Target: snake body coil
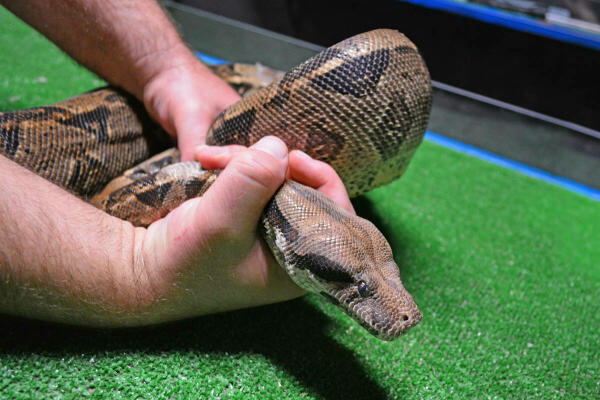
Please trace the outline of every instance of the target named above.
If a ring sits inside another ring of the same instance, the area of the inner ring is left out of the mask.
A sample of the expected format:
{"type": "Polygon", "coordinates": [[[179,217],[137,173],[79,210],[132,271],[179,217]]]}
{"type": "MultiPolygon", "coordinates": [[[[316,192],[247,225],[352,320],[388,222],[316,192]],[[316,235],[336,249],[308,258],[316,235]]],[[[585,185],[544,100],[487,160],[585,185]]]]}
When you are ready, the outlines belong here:
{"type": "MultiPolygon", "coordinates": [[[[282,79],[252,93],[219,115],[209,132],[206,143],[251,145],[265,135],[278,135],[292,149],[299,149],[332,165],[353,197],[399,177],[405,170],[425,131],[431,105],[431,86],[428,71],[416,47],[400,33],[392,30],[376,30],[352,37],[325,50],[285,74],[282,79]]],[[[130,97],[113,89],[101,89],[49,106],[0,114],[0,153],[112,214],[142,226],[160,218],[187,199],[204,194],[219,172],[202,170],[196,162],[179,162],[178,152],[172,149],[152,157],[158,150],[165,148],[164,135],[149,119],[139,104],[130,97]]],[[[411,296],[403,287],[387,241],[370,222],[347,213],[322,194],[290,180],[280,188],[263,213],[261,231],[279,263],[299,286],[327,297],[376,336],[388,340],[395,338],[419,322],[421,316],[411,296]]]]}

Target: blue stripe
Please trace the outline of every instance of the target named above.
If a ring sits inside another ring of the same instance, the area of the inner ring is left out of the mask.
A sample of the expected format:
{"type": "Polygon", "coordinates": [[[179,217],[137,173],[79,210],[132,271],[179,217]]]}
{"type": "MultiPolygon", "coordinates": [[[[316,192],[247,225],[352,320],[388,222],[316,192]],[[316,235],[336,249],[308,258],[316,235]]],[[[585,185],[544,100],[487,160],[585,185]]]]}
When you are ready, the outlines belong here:
{"type": "Polygon", "coordinates": [[[425,135],[426,140],[462,153],[470,155],[495,164],[521,173],[530,177],[544,181],[561,187],[584,196],[589,197],[600,202],[600,190],[595,189],[562,177],[557,176],[530,166],[493,154],[475,147],[429,131],[425,135]]]}
{"type": "Polygon", "coordinates": [[[600,50],[600,37],[594,34],[545,23],[537,20],[533,18],[481,5],[450,0],[400,0],[406,2],[425,7],[454,13],[489,23],[504,26],[513,29],[583,46],[598,50],[600,50]]]}
{"type": "Polygon", "coordinates": [[[198,52],[196,52],[196,56],[203,62],[209,65],[220,65],[225,64],[228,62],[226,61],[221,59],[204,53],[198,52]]]}

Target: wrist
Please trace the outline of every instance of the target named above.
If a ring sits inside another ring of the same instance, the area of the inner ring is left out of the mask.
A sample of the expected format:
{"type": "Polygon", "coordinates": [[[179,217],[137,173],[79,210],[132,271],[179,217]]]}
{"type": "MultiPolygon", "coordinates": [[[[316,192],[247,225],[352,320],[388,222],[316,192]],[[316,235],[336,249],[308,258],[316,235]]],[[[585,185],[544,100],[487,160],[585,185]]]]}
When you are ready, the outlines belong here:
{"type": "Polygon", "coordinates": [[[163,48],[149,50],[137,56],[132,63],[133,68],[129,78],[125,80],[121,86],[140,100],[143,100],[145,91],[150,84],[161,76],[168,72],[184,68],[195,63],[200,63],[191,51],[179,39],[163,48]]]}

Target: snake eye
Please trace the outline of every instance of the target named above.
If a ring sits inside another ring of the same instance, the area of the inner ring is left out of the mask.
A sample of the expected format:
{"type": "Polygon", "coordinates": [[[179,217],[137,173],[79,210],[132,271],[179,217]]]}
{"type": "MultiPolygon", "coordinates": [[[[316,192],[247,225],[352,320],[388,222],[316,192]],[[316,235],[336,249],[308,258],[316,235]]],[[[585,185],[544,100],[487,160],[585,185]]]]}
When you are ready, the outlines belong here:
{"type": "Polygon", "coordinates": [[[357,289],[361,297],[366,297],[368,294],[369,289],[367,284],[363,281],[359,281],[358,284],[357,289]]]}

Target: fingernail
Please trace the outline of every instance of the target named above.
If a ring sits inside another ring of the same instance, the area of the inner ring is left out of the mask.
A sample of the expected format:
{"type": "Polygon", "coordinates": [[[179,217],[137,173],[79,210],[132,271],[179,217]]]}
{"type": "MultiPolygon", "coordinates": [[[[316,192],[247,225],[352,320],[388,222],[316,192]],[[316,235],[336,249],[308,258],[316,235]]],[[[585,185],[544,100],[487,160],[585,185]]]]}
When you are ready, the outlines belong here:
{"type": "Polygon", "coordinates": [[[312,159],[312,157],[306,153],[301,150],[295,150],[297,154],[303,158],[310,159],[312,159]]]}
{"type": "Polygon", "coordinates": [[[283,142],[279,139],[272,137],[264,137],[252,147],[256,149],[264,152],[272,156],[281,160],[285,159],[288,153],[287,148],[283,142]]]}
{"type": "Polygon", "coordinates": [[[220,147],[218,146],[200,145],[195,148],[195,153],[202,152],[207,152],[211,154],[209,155],[216,156],[217,156],[228,151],[227,148],[220,147]]]}

